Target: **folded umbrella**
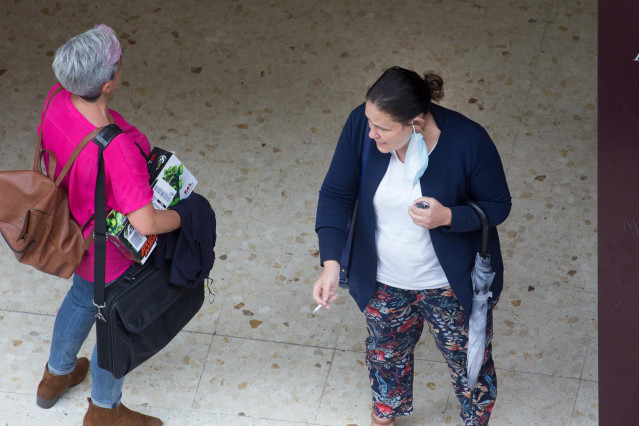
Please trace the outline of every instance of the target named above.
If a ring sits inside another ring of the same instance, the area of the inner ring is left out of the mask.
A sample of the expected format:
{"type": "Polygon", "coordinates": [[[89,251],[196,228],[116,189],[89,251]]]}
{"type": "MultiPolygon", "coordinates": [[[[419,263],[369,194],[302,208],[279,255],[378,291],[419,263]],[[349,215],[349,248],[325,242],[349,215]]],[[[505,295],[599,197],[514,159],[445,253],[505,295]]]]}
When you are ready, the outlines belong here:
{"type": "Polygon", "coordinates": [[[470,409],[472,410],[474,391],[477,384],[480,370],[483,364],[486,348],[486,331],[488,300],[492,295],[489,290],[495,275],[491,266],[488,245],[488,234],[489,228],[487,216],[478,204],[472,201],[466,202],[477,212],[482,222],[482,237],[481,248],[476,255],[474,268],[471,273],[471,279],[473,287],[473,295],[471,312],[469,321],[467,355],[467,374],[470,397],[470,409]]]}

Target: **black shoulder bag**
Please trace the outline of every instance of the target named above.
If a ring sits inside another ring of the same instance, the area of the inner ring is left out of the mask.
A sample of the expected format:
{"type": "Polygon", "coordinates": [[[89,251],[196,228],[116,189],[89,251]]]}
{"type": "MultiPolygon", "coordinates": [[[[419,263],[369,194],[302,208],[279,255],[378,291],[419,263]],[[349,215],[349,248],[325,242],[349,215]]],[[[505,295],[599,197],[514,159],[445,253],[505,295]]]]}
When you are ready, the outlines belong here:
{"type": "Polygon", "coordinates": [[[116,136],[123,132],[117,125],[108,125],[92,140],[98,145],[98,172],[96,184],[95,211],[95,229],[94,304],[97,308],[96,319],[98,366],[111,372],[117,379],[122,377],[161,350],[175,337],[200,309],[204,300],[204,280],[191,287],[173,285],[169,281],[171,263],[166,261],[160,269],[156,268],[152,259],[147,259],[144,265],[134,264],[121,276],[105,288],[106,237],[106,197],[104,172],[103,151],[116,136]]]}

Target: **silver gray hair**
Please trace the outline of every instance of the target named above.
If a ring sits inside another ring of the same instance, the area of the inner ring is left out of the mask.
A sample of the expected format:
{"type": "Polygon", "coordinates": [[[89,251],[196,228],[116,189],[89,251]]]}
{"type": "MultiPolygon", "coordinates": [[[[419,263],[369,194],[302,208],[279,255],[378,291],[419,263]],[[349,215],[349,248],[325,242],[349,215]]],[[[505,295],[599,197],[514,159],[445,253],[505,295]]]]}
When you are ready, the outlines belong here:
{"type": "Polygon", "coordinates": [[[68,91],[79,96],[89,98],[96,98],[100,95],[102,86],[113,78],[114,74],[118,67],[121,54],[121,46],[113,29],[101,23],[94,28],[72,38],[57,50],[55,56],[52,67],[57,78],[68,91]]]}

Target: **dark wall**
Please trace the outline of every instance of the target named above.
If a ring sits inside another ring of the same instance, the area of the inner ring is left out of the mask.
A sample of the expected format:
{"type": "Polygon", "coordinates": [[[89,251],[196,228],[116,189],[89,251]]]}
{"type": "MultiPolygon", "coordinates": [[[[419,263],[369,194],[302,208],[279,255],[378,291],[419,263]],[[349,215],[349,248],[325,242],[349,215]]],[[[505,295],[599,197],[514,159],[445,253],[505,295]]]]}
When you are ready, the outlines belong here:
{"type": "Polygon", "coordinates": [[[639,425],[636,412],[639,401],[639,24],[639,0],[599,0],[598,89],[598,210],[599,360],[599,420],[601,425],[639,425]]]}

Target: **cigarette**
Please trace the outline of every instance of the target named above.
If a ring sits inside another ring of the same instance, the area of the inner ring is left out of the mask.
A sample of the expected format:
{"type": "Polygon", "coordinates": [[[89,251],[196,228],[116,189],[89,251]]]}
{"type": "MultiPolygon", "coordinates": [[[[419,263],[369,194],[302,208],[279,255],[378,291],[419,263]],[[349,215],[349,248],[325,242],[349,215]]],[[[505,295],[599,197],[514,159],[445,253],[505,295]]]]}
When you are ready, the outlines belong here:
{"type": "Polygon", "coordinates": [[[313,314],[317,312],[321,307],[322,309],[322,305],[320,303],[312,312],[313,314]]]}

